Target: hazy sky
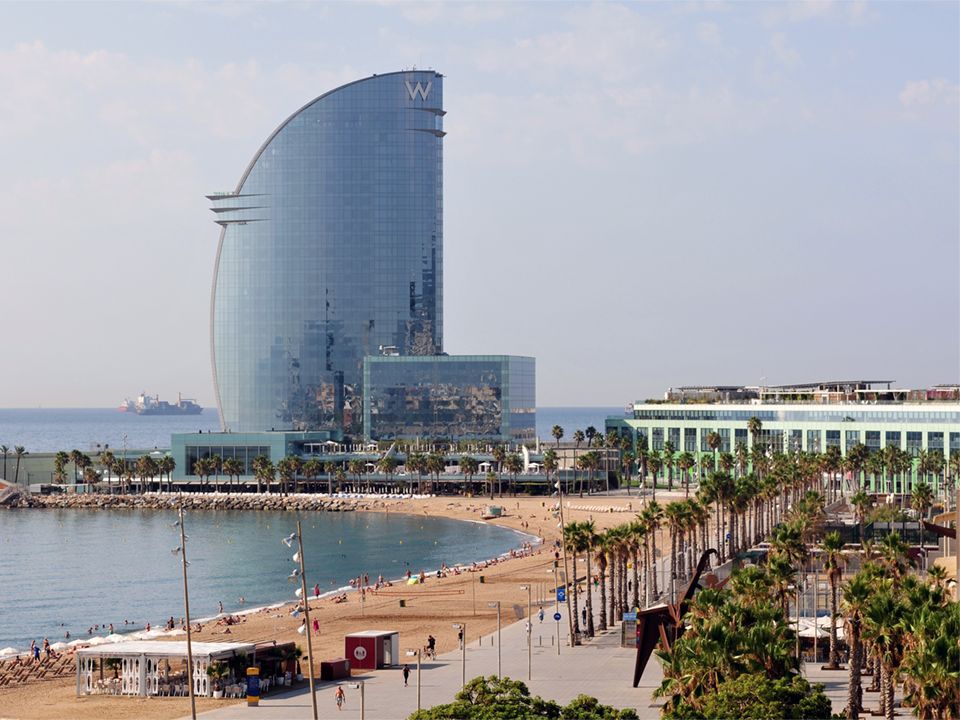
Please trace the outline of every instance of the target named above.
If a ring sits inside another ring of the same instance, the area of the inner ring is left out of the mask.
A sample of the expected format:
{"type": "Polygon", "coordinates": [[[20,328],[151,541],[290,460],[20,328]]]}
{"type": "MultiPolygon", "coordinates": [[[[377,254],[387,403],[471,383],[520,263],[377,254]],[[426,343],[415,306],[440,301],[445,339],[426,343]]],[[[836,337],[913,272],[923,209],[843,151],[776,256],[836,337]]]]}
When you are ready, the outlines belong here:
{"type": "Polygon", "coordinates": [[[960,381],[960,89],[960,4],[949,3],[467,4],[205,4],[0,4],[0,407],[110,406],[143,389],[213,403],[208,336],[209,295],[218,231],[204,194],[232,189],[259,145],[282,120],[313,97],[353,79],[412,66],[433,68],[445,74],[445,350],[451,353],[496,352],[536,355],[540,405],[616,405],[661,393],[669,385],[882,377],[910,386],[960,381]]]}

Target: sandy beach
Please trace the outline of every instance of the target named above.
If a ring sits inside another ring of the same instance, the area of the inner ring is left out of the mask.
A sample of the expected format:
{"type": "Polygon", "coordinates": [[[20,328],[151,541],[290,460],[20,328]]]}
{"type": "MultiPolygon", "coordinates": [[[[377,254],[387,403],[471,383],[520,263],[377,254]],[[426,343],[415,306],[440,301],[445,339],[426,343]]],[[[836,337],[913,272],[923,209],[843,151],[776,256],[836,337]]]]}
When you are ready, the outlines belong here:
{"type": "MultiPolygon", "coordinates": [[[[550,514],[555,498],[499,498],[493,503],[502,505],[508,515],[488,522],[545,538],[542,553],[536,545],[531,556],[506,559],[476,573],[469,572],[440,579],[429,577],[425,585],[395,585],[367,595],[362,607],[357,593],[349,593],[347,602],[336,604],[332,598],[311,601],[311,619],[319,619],[320,633],[313,638],[316,661],[344,656],[343,638],[346,633],[372,629],[400,631],[401,650],[423,647],[428,634],[435,635],[440,653],[453,649],[457,641],[451,622],[466,621],[468,640],[496,630],[496,610],[488,608],[488,601],[501,601],[503,625],[519,620],[514,606],[526,608],[527,592],[519,587],[527,583],[547,593],[552,586],[553,541],[560,535],[557,523],[550,514]],[[485,582],[477,582],[482,573],[485,582]]],[[[189,698],[160,697],[142,698],[103,696],[76,697],[73,676],[36,682],[10,689],[0,687],[0,719],[67,718],[90,720],[104,718],[175,718],[190,714],[189,698]]],[[[229,627],[208,622],[193,638],[199,641],[296,641],[306,650],[306,639],[296,632],[301,620],[291,616],[291,607],[262,610],[246,615],[244,621],[229,627]]],[[[358,510],[398,512],[478,521],[487,502],[482,498],[440,497],[411,499],[368,499],[357,502],[358,510]]],[[[565,502],[565,520],[574,521],[593,519],[599,531],[632,519],[639,503],[636,497],[573,497],[565,502]]],[[[198,699],[198,711],[238,702],[238,700],[198,699]]],[[[183,610],[171,607],[170,614],[180,617],[183,610]]],[[[452,567],[458,558],[448,558],[452,567]]]]}

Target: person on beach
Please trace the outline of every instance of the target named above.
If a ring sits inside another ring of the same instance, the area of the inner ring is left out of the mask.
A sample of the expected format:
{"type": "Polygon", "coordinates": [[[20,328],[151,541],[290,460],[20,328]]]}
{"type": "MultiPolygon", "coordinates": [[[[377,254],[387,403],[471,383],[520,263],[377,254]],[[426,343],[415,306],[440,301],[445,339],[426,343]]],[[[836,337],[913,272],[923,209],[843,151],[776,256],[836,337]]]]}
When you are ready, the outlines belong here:
{"type": "Polygon", "coordinates": [[[43,650],[46,658],[49,659],[51,652],[49,640],[45,637],[43,641],[43,650]]]}
{"type": "Polygon", "coordinates": [[[224,610],[223,604],[222,601],[218,601],[219,609],[219,614],[223,614],[224,610]]]}
{"type": "Polygon", "coordinates": [[[432,635],[428,635],[427,646],[427,653],[428,657],[435,658],[436,654],[435,645],[436,647],[436,639],[432,635]]]}
{"type": "Polygon", "coordinates": [[[544,619],[544,610],[542,606],[539,607],[538,616],[539,622],[542,623],[544,619]]]}
{"type": "Polygon", "coordinates": [[[109,625],[109,634],[114,634],[114,626],[111,622],[109,625]]]}
{"type": "Polygon", "coordinates": [[[408,686],[408,680],[410,672],[409,664],[404,664],[402,671],[404,684],[404,688],[408,686]]]}
{"type": "Polygon", "coordinates": [[[342,686],[338,686],[335,692],[335,698],[338,710],[338,711],[342,710],[342,707],[345,702],[345,695],[342,686]]]}
{"type": "Polygon", "coordinates": [[[315,635],[319,635],[320,633],[319,623],[318,619],[315,618],[312,623],[313,627],[313,631],[315,635]]]}
{"type": "Polygon", "coordinates": [[[315,598],[319,598],[320,594],[320,588],[318,582],[314,587],[314,592],[315,598]]]}
{"type": "Polygon", "coordinates": [[[35,660],[39,661],[39,649],[35,640],[32,640],[30,648],[30,656],[35,660]]]}

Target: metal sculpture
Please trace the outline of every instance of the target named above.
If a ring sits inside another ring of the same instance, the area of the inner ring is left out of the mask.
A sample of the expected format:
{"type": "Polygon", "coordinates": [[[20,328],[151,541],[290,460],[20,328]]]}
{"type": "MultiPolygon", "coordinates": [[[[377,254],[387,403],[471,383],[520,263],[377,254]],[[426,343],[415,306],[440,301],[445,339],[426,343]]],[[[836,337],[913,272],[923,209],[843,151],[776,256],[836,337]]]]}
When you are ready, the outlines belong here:
{"type": "Polygon", "coordinates": [[[711,547],[702,553],[692,579],[676,603],[661,604],[637,612],[637,652],[633,683],[633,687],[637,687],[647,664],[658,642],[667,650],[682,635],[685,628],[682,621],[689,608],[689,603],[697,589],[701,589],[699,582],[711,554],[718,556],[718,552],[711,547]]]}

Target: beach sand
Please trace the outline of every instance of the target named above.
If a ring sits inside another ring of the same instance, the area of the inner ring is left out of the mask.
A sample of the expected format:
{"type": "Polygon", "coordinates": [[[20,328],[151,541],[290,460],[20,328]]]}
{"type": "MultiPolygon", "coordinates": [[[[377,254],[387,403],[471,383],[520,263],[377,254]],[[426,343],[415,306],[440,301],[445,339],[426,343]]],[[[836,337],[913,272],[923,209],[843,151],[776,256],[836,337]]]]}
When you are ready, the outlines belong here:
{"type": "MultiPolygon", "coordinates": [[[[550,514],[555,498],[501,498],[491,502],[504,507],[507,516],[489,522],[543,537],[545,542],[541,553],[535,545],[532,556],[504,560],[478,573],[465,573],[440,579],[429,577],[424,585],[396,585],[368,595],[362,609],[357,593],[349,593],[347,603],[336,604],[330,599],[311,601],[311,619],[319,619],[320,633],[313,638],[316,661],[344,656],[344,634],[362,630],[399,630],[401,651],[424,646],[428,634],[435,635],[440,654],[456,648],[457,638],[451,622],[466,621],[469,641],[496,630],[496,610],[487,607],[489,601],[501,600],[503,625],[520,620],[515,608],[526,610],[527,592],[519,587],[529,582],[534,590],[533,615],[537,614],[536,593],[541,587],[549,602],[543,606],[549,617],[552,613],[552,543],[559,535],[558,523],[550,514]],[[398,606],[401,599],[405,600],[406,608],[398,606]],[[476,578],[485,576],[482,585],[476,578]]],[[[75,718],[79,720],[100,720],[105,717],[157,719],[181,717],[190,713],[189,698],[92,696],[76,697],[74,677],[63,679],[37,682],[11,689],[0,689],[0,719],[75,718]]],[[[296,632],[301,620],[290,616],[291,607],[255,611],[224,634],[225,627],[208,622],[192,639],[200,641],[296,641],[307,652],[306,638],[296,632]]],[[[434,498],[365,500],[357,504],[363,509],[478,521],[488,500],[482,498],[438,497],[434,498]]],[[[632,519],[634,512],[605,512],[609,508],[640,508],[637,498],[571,497],[564,507],[565,521],[594,520],[599,531],[632,519]]],[[[198,698],[198,712],[243,701],[198,698]]],[[[169,612],[179,617],[183,611],[172,607],[169,612]]],[[[447,563],[453,566],[458,558],[448,558],[447,563]]],[[[582,563],[577,567],[580,573],[586,571],[582,563]]],[[[525,539],[518,536],[517,546],[525,539]]]]}

